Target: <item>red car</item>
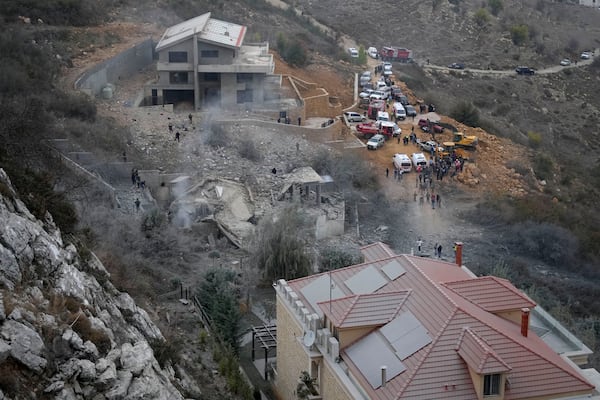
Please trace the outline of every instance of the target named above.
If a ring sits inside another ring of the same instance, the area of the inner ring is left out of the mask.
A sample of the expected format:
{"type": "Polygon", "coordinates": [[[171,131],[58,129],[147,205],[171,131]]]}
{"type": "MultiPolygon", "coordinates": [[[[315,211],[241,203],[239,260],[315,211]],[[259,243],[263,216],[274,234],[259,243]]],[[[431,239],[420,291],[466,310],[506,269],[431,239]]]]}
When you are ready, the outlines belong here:
{"type": "Polygon", "coordinates": [[[377,124],[370,122],[372,123],[360,123],[356,126],[356,130],[367,138],[379,133],[379,129],[377,124]]]}
{"type": "Polygon", "coordinates": [[[423,132],[430,132],[431,130],[435,133],[443,133],[444,129],[445,128],[437,124],[426,119],[420,119],[418,122],[418,126],[420,127],[423,132]]]}

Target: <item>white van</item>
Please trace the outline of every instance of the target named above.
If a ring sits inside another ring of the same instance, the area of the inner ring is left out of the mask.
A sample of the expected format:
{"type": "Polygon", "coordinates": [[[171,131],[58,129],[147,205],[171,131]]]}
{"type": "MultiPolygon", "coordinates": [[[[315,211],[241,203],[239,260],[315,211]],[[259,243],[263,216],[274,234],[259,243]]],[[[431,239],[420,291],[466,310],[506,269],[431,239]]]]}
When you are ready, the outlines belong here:
{"type": "Polygon", "coordinates": [[[390,121],[389,115],[387,112],[383,111],[378,111],[377,117],[377,121],[390,121]]]}
{"type": "Polygon", "coordinates": [[[378,57],[378,53],[376,48],[374,47],[369,47],[367,51],[367,54],[372,58],[377,59],[378,57]]]}
{"type": "Polygon", "coordinates": [[[390,121],[381,121],[380,124],[380,132],[386,136],[399,137],[402,131],[400,127],[394,122],[390,121]]]}
{"type": "Polygon", "coordinates": [[[406,112],[404,107],[401,103],[397,102],[395,102],[393,106],[393,111],[396,118],[397,119],[402,120],[406,119],[406,112]]]}
{"type": "Polygon", "coordinates": [[[358,58],[359,56],[358,50],[355,48],[350,48],[349,47],[348,52],[350,56],[350,57],[354,58],[358,58]]]}
{"type": "Polygon", "coordinates": [[[414,166],[417,170],[425,168],[427,165],[427,160],[424,154],[422,153],[413,153],[412,156],[412,162],[414,166]]]}
{"type": "Polygon", "coordinates": [[[396,153],[393,157],[393,163],[395,168],[404,172],[411,172],[412,170],[412,164],[410,159],[406,154],[396,153]]]}

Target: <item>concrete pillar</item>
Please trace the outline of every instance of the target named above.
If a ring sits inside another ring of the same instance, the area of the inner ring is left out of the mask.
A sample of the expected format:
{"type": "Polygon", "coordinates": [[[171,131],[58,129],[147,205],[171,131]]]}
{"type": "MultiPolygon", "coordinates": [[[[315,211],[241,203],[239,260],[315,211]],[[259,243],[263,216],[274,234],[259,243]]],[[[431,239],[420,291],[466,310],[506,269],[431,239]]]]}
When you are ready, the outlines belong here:
{"type": "Polygon", "coordinates": [[[192,59],[193,67],[193,73],[194,95],[194,108],[197,112],[200,107],[200,91],[198,79],[198,66],[199,62],[198,55],[198,51],[197,34],[194,33],[192,43],[193,49],[192,54],[193,52],[193,61],[192,59]]]}

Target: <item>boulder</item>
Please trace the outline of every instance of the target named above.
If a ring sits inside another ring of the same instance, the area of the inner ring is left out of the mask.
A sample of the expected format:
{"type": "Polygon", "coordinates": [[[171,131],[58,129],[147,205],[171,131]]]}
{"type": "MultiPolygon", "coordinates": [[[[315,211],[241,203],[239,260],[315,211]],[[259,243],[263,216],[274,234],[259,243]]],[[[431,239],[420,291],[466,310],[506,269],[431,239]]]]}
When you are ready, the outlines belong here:
{"type": "Polygon", "coordinates": [[[133,377],[130,371],[125,371],[122,370],[118,371],[116,383],[109,391],[105,393],[106,400],[121,400],[126,398],[129,399],[128,392],[129,387],[131,383],[133,377]]]}
{"type": "Polygon", "coordinates": [[[78,360],[79,370],[80,370],[78,380],[85,382],[90,382],[96,378],[96,369],[95,364],[91,361],[83,359],[78,360]]]}
{"type": "Polygon", "coordinates": [[[95,344],[88,340],[83,343],[83,350],[84,352],[90,359],[95,360],[99,357],[99,352],[95,344]]]}
{"type": "Polygon", "coordinates": [[[1,333],[4,338],[9,340],[11,349],[10,353],[13,358],[36,372],[41,373],[46,366],[47,360],[42,357],[45,348],[42,340],[38,333],[29,327],[19,322],[12,320],[6,320],[2,327],[1,333]]]}
{"type": "MultiPolygon", "coordinates": [[[[0,291],[0,322],[4,321],[6,318],[5,310],[4,306],[3,295],[0,291]]],[[[0,259],[0,265],[2,265],[3,264],[1,258],[0,259]]],[[[2,248],[0,246],[0,252],[2,248]]]]}
{"type": "Polygon", "coordinates": [[[61,380],[52,383],[44,389],[44,393],[55,393],[63,390],[64,386],[65,386],[65,382],[61,380]]]}
{"type": "Polygon", "coordinates": [[[10,345],[5,342],[4,340],[0,339],[0,364],[4,362],[7,359],[10,354],[10,345]]]}
{"type": "Polygon", "coordinates": [[[99,368],[100,363],[96,364],[97,379],[93,384],[100,390],[104,390],[114,386],[117,379],[117,370],[115,364],[104,359],[100,360],[104,360],[99,368]]]}
{"type": "Polygon", "coordinates": [[[65,342],[69,343],[70,347],[76,350],[84,350],[84,346],[83,341],[79,335],[71,329],[68,329],[63,333],[62,338],[65,342]]]}
{"type": "Polygon", "coordinates": [[[17,260],[12,252],[4,247],[0,245],[0,281],[9,289],[14,289],[15,284],[21,281],[22,276],[17,260]]]}
{"type": "Polygon", "coordinates": [[[122,369],[131,371],[134,376],[139,376],[146,366],[154,361],[154,357],[153,352],[149,345],[146,341],[140,341],[133,346],[126,342],[121,348],[121,358],[120,358],[122,369]]]}

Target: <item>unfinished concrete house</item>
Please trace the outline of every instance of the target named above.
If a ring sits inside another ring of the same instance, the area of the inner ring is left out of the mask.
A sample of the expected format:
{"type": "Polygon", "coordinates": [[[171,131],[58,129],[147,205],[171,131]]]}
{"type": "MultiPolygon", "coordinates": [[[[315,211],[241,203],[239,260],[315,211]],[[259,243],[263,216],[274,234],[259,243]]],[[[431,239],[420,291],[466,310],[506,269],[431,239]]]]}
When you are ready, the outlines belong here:
{"type": "Polygon", "coordinates": [[[243,44],[247,28],[243,26],[211,18],[211,13],[207,13],[167,28],[156,47],[158,58],[157,66],[158,82],[149,85],[147,89],[154,105],[159,104],[183,102],[193,103],[196,110],[210,106],[230,108],[244,108],[251,104],[259,105],[268,99],[272,89],[279,89],[280,77],[272,75],[274,70],[274,62],[267,43],[253,44],[243,44]]]}

